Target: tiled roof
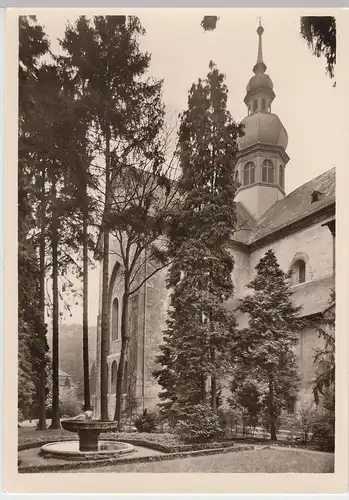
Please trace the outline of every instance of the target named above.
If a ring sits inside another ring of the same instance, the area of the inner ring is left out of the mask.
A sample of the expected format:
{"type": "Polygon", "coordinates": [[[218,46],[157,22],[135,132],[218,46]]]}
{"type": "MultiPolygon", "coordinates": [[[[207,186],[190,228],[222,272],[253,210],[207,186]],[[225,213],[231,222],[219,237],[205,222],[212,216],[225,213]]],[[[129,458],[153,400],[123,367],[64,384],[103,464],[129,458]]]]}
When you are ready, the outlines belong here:
{"type": "MultiPolygon", "coordinates": [[[[288,195],[274,203],[261,218],[252,225],[253,220],[250,215],[250,219],[251,226],[248,231],[237,231],[233,236],[233,240],[247,244],[251,244],[291,224],[319,211],[335,202],[335,167],[324,173],[301,186],[288,195]],[[317,190],[320,194],[319,200],[312,203],[312,193],[317,190]]],[[[244,217],[241,207],[239,207],[238,213],[238,217],[244,217]],[[239,215],[239,211],[243,214],[239,215]]],[[[237,207],[242,204],[237,203],[237,207]]]]}
{"type": "Polygon", "coordinates": [[[62,370],[60,368],[59,370],[59,376],[64,377],[70,377],[72,376],[62,370]]]}
{"type": "Polygon", "coordinates": [[[335,276],[331,275],[324,278],[304,283],[293,287],[294,295],[293,293],[293,298],[295,305],[303,307],[299,314],[302,318],[308,316],[325,311],[330,306],[331,292],[335,287],[334,278],[335,276]]]}

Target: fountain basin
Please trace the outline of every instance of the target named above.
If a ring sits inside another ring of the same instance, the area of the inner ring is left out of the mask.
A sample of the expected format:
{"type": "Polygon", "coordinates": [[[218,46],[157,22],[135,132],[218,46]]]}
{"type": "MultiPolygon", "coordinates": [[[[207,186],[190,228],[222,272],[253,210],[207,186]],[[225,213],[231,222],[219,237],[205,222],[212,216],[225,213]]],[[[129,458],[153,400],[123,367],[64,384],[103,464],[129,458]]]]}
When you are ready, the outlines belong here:
{"type": "Polygon", "coordinates": [[[65,420],[60,422],[63,428],[68,431],[77,433],[79,436],[79,448],[80,452],[100,452],[98,438],[100,433],[113,432],[117,430],[117,422],[94,420],[65,420]]]}
{"type": "Polygon", "coordinates": [[[99,441],[97,449],[92,451],[81,451],[80,446],[80,441],[67,441],[50,443],[43,445],[40,449],[41,455],[51,458],[57,458],[69,460],[93,460],[111,458],[117,456],[121,456],[135,452],[136,450],[134,446],[127,443],[103,440],[99,441]]]}

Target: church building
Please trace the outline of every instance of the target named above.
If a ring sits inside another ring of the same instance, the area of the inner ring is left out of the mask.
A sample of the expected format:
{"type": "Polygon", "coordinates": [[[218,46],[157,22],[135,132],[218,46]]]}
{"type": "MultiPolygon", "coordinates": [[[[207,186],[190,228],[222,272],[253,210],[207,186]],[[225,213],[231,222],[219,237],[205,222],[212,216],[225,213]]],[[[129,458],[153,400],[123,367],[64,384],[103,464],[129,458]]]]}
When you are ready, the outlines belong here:
{"type": "MultiPolygon", "coordinates": [[[[235,287],[235,297],[228,305],[234,309],[246,292],[246,286],[252,279],[256,265],[269,249],[273,249],[281,267],[285,272],[292,270],[291,287],[295,304],[302,307],[300,316],[315,319],[330,307],[331,290],[335,287],[335,168],[329,170],[287,194],[284,189],[289,158],[287,152],[288,135],[279,117],[271,111],[275,96],[272,80],[267,74],[262,51],[263,26],[257,28],[258,40],[258,54],[252,77],[248,83],[244,100],[248,114],[242,121],[245,127],[245,134],[239,141],[238,161],[236,174],[240,185],[235,199],[239,227],[230,240],[235,263],[232,279],[235,287]]],[[[132,298],[130,316],[131,340],[125,372],[124,388],[125,400],[132,395],[140,410],[155,407],[158,402],[159,387],[151,372],[156,368],[155,358],[159,351],[170,298],[165,284],[166,270],[154,275],[132,298]]],[[[109,272],[110,280],[110,345],[108,359],[108,401],[110,417],[114,415],[117,365],[120,357],[120,317],[121,291],[117,276],[120,271],[120,266],[115,255],[111,251],[109,272]]],[[[315,326],[308,326],[299,332],[299,342],[297,350],[301,379],[300,399],[311,393],[311,382],[314,375],[313,353],[319,342],[315,326]]],[[[98,318],[97,337],[97,375],[100,373],[100,351],[101,313],[98,318]]],[[[98,414],[100,410],[100,381],[97,379],[97,395],[94,405],[98,414]]],[[[100,293],[100,314],[101,310],[102,267],[101,261],[100,293]]],[[[242,327],[247,318],[238,318],[239,323],[242,327]]],[[[116,243],[110,235],[111,250],[116,243]]]]}

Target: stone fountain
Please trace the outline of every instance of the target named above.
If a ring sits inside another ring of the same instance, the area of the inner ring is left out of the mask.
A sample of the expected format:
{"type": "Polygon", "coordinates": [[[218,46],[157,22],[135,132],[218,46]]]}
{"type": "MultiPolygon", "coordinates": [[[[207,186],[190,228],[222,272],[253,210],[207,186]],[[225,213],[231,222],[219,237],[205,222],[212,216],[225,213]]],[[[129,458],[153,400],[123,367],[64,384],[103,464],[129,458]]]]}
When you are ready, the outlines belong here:
{"type": "Polygon", "coordinates": [[[62,428],[70,432],[77,433],[79,437],[79,441],[64,441],[46,444],[41,447],[41,454],[47,457],[53,457],[70,460],[83,459],[100,459],[132,453],[136,451],[133,445],[121,442],[109,440],[99,440],[100,433],[113,432],[117,431],[117,422],[95,420],[91,418],[92,412],[87,411],[82,418],[66,420],[61,421],[62,428]]]}

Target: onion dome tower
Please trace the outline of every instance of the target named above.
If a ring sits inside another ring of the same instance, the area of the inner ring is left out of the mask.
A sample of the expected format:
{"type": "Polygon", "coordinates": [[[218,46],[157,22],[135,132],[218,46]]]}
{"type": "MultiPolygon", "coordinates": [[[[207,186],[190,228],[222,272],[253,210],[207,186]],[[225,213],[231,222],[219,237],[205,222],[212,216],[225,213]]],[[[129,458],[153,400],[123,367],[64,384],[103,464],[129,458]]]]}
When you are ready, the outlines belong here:
{"type": "Polygon", "coordinates": [[[271,107],[275,97],[272,80],[265,72],[267,68],[263,60],[262,43],[262,37],[264,30],[260,22],[257,31],[259,39],[257,61],[253,69],[254,74],[248,83],[244,101],[247,107],[247,115],[241,122],[244,126],[245,135],[239,139],[239,149],[237,169],[237,174],[240,184],[236,198],[236,202],[241,202],[244,206],[255,219],[259,219],[276,201],[285,195],[284,187],[285,179],[285,167],[289,159],[286,151],[288,140],[287,133],[278,116],[271,112],[271,107]]]}

